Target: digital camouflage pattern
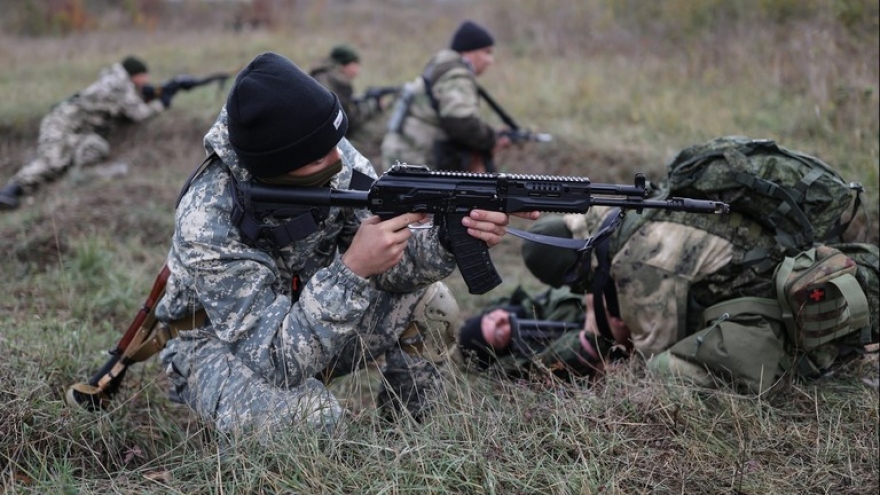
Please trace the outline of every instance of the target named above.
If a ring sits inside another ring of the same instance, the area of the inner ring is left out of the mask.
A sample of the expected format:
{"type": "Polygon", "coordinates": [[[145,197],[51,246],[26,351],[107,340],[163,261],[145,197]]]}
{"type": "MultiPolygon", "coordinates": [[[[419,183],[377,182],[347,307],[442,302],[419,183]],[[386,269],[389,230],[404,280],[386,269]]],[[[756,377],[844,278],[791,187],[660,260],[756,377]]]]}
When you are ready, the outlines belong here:
{"type": "MultiPolygon", "coordinates": [[[[228,143],[227,116],[225,107],[205,138],[206,152],[218,155],[191,184],[178,207],[174,237],[167,261],[171,272],[164,297],[157,306],[157,316],[164,321],[180,319],[204,307],[210,323],[170,341],[162,356],[177,395],[202,416],[214,421],[221,431],[257,430],[267,436],[278,427],[300,424],[332,429],[343,413],[340,404],[315,377],[343,375],[384,354],[384,386],[379,403],[402,404],[417,417],[429,411],[441,387],[437,366],[419,356],[405,353],[398,342],[427,286],[451,274],[455,259],[437,242],[436,229],[414,231],[402,261],[387,273],[366,280],[353,274],[342,262],[340,254],[349,246],[361,221],[371,214],[367,210],[333,207],[317,231],[300,241],[270,253],[247,245],[230,217],[233,205],[229,182],[251,180],[228,143]],[[297,301],[293,296],[294,275],[298,275],[301,292],[297,301]]],[[[344,139],[339,144],[344,169],[330,181],[333,187],[347,188],[354,170],[376,177],[372,165],[344,139]]],[[[267,225],[278,225],[277,219],[266,219],[267,225]]]]}
{"type": "Polygon", "coordinates": [[[490,153],[495,141],[495,132],[491,126],[480,118],[480,100],[475,74],[459,53],[445,48],[431,58],[424,73],[430,79],[438,110],[433,107],[421,75],[410,83],[414,96],[409,106],[400,132],[387,132],[381,146],[383,166],[387,169],[396,162],[434,166],[436,159],[434,155],[436,143],[451,141],[482,153],[490,153]]]}
{"type": "Polygon", "coordinates": [[[110,129],[124,121],[141,122],[164,110],[162,104],[157,100],[146,104],[125,69],[118,63],[102,70],[97,81],[82,91],[75,94],[54,106],[41,122],[36,158],[20,169],[11,181],[19,185],[26,192],[31,192],[42,184],[55,179],[72,166],[83,166],[97,163],[109,155],[109,145],[104,136],[110,129]]]}

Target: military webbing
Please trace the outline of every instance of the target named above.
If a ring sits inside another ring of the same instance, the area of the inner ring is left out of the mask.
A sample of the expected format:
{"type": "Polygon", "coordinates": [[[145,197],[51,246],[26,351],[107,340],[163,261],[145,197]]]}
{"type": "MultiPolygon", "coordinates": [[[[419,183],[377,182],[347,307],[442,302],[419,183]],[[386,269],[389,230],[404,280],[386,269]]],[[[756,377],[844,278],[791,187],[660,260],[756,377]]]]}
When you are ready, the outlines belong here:
{"type": "MultiPolygon", "coordinates": [[[[607,339],[614,340],[606,313],[606,304],[609,315],[619,318],[620,314],[615,283],[611,275],[610,240],[606,237],[595,245],[595,254],[597,261],[597,266],[591,287],[591,291],[593,295],[593,311],[600,334],[607,339]]],[[[620,222],[620,208],[613,208],[604,218],[598,230],[597,235],[605,229],[611,229],[615,222],[620,222]]]]}
{"type": "Polygon", "coordinates": [[[196,312],[177,320],[166,323],[156,322],[155,316],[152,316],[152,324],[154,327],[151,332],[146,334],[143,340],[141,340],[135,345],[130,346],[122,356],[133,363],[144,361],[162,350],[169,340],[178,337],[180,332],[191,330],[203,326],[209,322],[207,314],[203,308],[196,312]]]}
{"type": "Polygon", "coordinates": [[[707,308],[703,311],[702,316],[703,324],[708,325],[719,318],[726,313],[730,315],[747,314],[761,315],[777,321],[782,321],[782,312],[779,302],[774,299],[754,297],[742,297],[721,302],[707,308]]]}
{"type": "MultiPolygon", "coordinates": [[[[787,283],[794,270],[806,270],[816,262],[816,248],[802,253],[795,257],[788,257],[782,262],[777,270],[775,280],[777,297],[781,305],[782,320],[788,333],[795,343],[808,349],[814,348],[858,330],[864,343],[870,342],[870,315],[868,302],[863,290],[856,279],[851,274],[842,274],[826,282],[824,288],[824,300],[811,304],[806,304],[796,308],[792,306],[788,297],[787,283]]],[[[842,252],[837,256],[845,256],[842,252]]]]}
{"type": "Polygon", "coordinates": [[[732,315],[745,314],[761,315],[784,324],[792,345],[808,349],[812,349],[856,331],[861,331],[860,339],[863,344],[870,343],[870,310],[865,293],[854,276],[847,274],[842,274],[825,283],[825,291],[832,294],[826,294],[824,301],[795,308],[791,306],[787,291],[786,282],[794,270],[807,268],[815,262],[815,248],[793,258],[788,256],[779,266],[776,272],[775,281],[777,299],[750,297],[742,297],[721,302],[704,310],[702,318],[705,326],[725,313],[732,315]]]}

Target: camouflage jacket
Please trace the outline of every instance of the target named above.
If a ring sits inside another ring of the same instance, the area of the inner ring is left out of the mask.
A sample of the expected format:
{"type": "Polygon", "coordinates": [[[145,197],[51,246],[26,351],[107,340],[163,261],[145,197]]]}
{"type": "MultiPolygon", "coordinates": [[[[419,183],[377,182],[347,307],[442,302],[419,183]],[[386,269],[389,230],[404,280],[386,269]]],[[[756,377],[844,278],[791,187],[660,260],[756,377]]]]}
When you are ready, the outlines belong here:
{"type": "Polygon", "coordinates": [[[146,103],[121,64],[117,63],[102,70],[98,80],[83,90],[71,96],[54,106],[50,114],[55,118],[66,121],[70,132],[82,133],[106,131],[121,121],[143,121],[161,112],[164,108],[159,100],[146,103]]]}
{"type": "Polygon", "coordinates": [[[341,72],[339,64],[329,59],[322,62],[310,70],[309,74],[324,87],[337,95],[349,121],[347,135],[348,136],[360,129],[364,122],[371,116],[354,101],[354,89],[351,80],[341,72]]]}
{"type": "MultiPolygon", "coordinates": [[[[453,256],[439,244],[435,228],[413,232],[402,261],[386,273],[367,279],[357,276],[342,263],[340,254],[349,246],[361,221],[371,215],[370,211],[333,207],[316,232],[302,240],[270,252],[247,245],[231,217],[233,202],[230,180],[247,181],[252,177],[240,164],[228,141],[227,116],[225,107],[205,138],[206,152],[217,156],[204,171],[195,177],[178,205],[174,235],[167,262],[171,272],[164,297],[157,306],[157,317],[164,321],[177,320],[204,307],[210,322],[209,327],[201,330],[205,336],[235,345],[240,355],[250,355],[250,366],[257,371],[266,371],[265,344],[251,341],[261,336],[271,335],[284,325],[285,333],[299,336],[292,344],[304,359],[317,361],[322,354],[338,348],[345,337],[351,335],[377,291],[410,292],[448,276],[455,267],[453,256]],[[294,283],[301,284],[298,300],[292,295],[294,283]]],[[[373,166],[344,139],[339,144],[344,169],[330,181],[333,187],[348,188],[354,169],[375,178],[373,166]]],[[[278,225],[281,221],[269,218],[264,221],[271,226],[278,225]]]]}
{"type": "Polygon", "coordinates": [[[480,117],[479,93],[475,75],[472,69],[457,52],[446,49],[435,54],[426,66],[423,76],[430,81],[436,109],[429,96],[422,75],[410,83],[413,96],[399,132],[387,132],[382,144],[383,164],[387,167],[399,161],[403,163],[433,165],[437,160],[434,155],[436,143],[449,141],[469,149],[486,154],[490,152],[496,140],[496,134],[493,128],[480,117]]]}
{"type": "MultiPolygon", "coordinates": [[[[629,213],[623,224],[611,238],[611,273],[618,295],[621,317],[632,333],[633,346],[647,357],[663,352],[679,340],[702,328],[701,314],[704,308],[726,300],[746,296],[774,298],[770,272],[760,276],[753,271],[746,259],[751,249],[762,248],[773,254],[777,244],[772,235],[755,222],[737,213],[722,216],[651,210],[638,215],[629,213]]],[[[576,238],[585,238],[599,226],[602,220],[611,210],[607,207],[594,207],[585,215],[572,214],[565,216],[566,223],[576,238]]]]}

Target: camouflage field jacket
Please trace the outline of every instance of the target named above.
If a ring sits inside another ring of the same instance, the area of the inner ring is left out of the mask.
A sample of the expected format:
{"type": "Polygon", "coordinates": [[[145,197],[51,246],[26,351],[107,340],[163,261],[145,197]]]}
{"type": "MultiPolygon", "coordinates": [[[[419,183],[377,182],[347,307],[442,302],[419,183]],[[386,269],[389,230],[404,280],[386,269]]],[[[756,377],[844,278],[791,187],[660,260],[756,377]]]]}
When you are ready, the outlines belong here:
{"type": "MultiPolygon", "coordinates": [[[[299,241],[271,252],[249,246],[230,217],[234,203],[229,182],[250,180],[251,176],[240,164],[229,143],[225,108],[205,138],[206,151],[219,157],[193,180],[178,207],[172,245],[167,260],[171,273],[164,297],[156,307],[159,320],[179,319],[204,307],[210,322],[206,335],[237,347],[241,355],[243,347],[264,348],[260,342],[249,342],[261,335],[272,335],[283,326],[287,335],[297,335],[290,344],[306,357],[339,347],[342,340],[352,332],[365,313],[375,291],[410,292],[448,276],[455,267],[453,256],[439,244],[435,228],[413,232],[402,261],[386,273],[365,280],[352,272],[341,262],[341,254],[350,244],[362,220],[372,214],[367,210],[333,207],[316,232],[299,241]],[[298,300],[292,297],[294,284],[302,284],[298,300]]],[[[344,139],[339,143],[344,169],[330,181],[333,187],[348,188],[354,169],[375,178],[374,169],[368,161],[344,139]]],[[[252,356],[254,369],[260,369],[271,356],[252,356]]],[[[268,224],[277,225],[279,220],[267,219],[268,224]]]]}
{"type": "Polygon", "coordinates": [[[117,63],[102,70],[98,80],[83,90],[69,97],[55,106],[51,111],[51,115],[66,122],[68,131],[78,133],[107,131],[120,122],[127,121],[143,121],[161,112],[164,108],[160,101],[156,100],[146,104],[122,64],[117,63]]]}
{"type": "Polygon", "coordinates": [[[422,76],[411,83],[414,95],[399,132],[387,132],[382,144],[383,164],[387,167],[398,161],[403,163],[432,165],[436,161],[433,155],[436,143],[447,141],[484,153],[490,152],[496,140],[496,134],[492,127],[480,117],[480,98],[474,72],[458,53],[449,49],[438,52],[431,58],[424,72],[424,77],[430,81],[435,106],[428,94],[422,76]]]}

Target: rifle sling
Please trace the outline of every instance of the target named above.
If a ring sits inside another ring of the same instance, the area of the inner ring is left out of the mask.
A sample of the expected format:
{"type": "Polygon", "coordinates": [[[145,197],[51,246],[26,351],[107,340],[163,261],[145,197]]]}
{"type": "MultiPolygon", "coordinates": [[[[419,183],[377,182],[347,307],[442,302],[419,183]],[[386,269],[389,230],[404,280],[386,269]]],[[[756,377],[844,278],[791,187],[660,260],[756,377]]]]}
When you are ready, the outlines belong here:
{"type": "Polygon", "coordinates": [[[591,246],[591,239],[584,240],[580,239],[565,238],[534,233],[509,227],[506,230],[507,233],[525,240],[545,245],[578,251],[583,251],[591,246]]]}
{"type": "MultiPolygon", "coordinates": [[[[615,341],[605,310],[606,305],[610,315],[616,317],[620,316],[619,306],[615,284],[611,276],[610,243],[610,237],[608,235],[595,244],[595,253],[597,261],[597,267],[591,287],[591,291],[593,295],[593,308],[597,326],[602,336],[613,342],[615,341]]],[[[600,226],[599,231],[610,227],[619,217],[620,208],[615,208],[607,214],[600,226]]]]}
{"type": "Polygon", "coordinates": [[[485,100],[490,107],[507,126],[512,130],[519,130],[520,128],[518,124],[513,119],[497,102],[485,89],[478,85],[477,86],[478,94],[485,100]]]}
{"type": "Polygon", "coordinates": [[[179,319],[164,323],[154,321],[153,327],[144,340],[135,346],[130,346],[123,355],[125,364],[142,362],[161,351],[170,339],[177,338],[180,332],[191,330],[203,326],[210,322],[204,309],[200,309],[194,313],[185,316],[179,319]]]}

